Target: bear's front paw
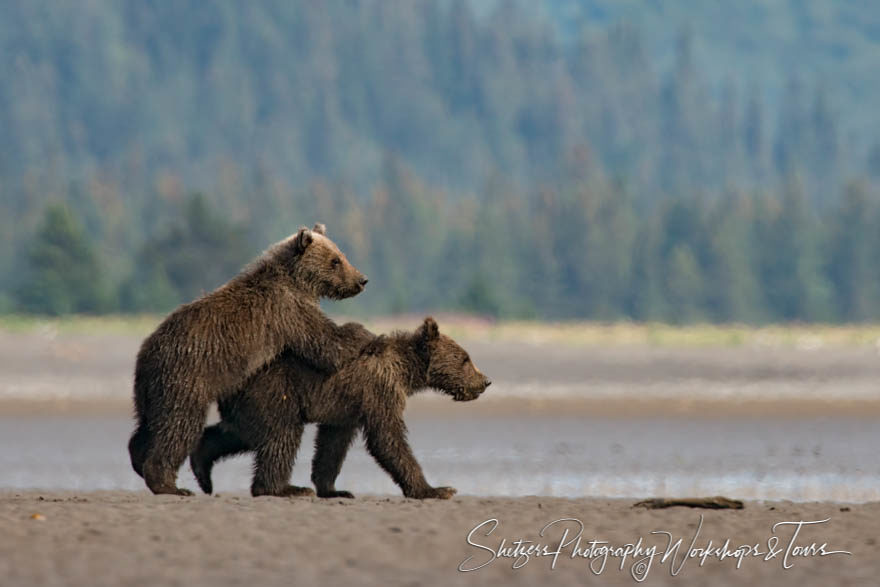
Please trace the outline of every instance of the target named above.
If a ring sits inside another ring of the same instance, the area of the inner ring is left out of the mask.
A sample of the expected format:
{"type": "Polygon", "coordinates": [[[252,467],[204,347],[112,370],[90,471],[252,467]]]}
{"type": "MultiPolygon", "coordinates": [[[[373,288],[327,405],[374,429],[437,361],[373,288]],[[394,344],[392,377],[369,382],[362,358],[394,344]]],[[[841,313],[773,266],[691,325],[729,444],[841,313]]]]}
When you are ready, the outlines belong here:
{"type": "Polygon", "coordinates": [[[431,497],[438,499],[450,499],[457,493],[457,489],[453,487],[447,487],[442,487],[433,488],[434,495],[431,497]]]}
{"type": "Polygon", "coordinates": [[[168,491],[156,492],[159,493],[163,493],[167,494],[174,495],[189,497],[194,495],[193,491],[184,488],[180,488],[174,487],[176,488],[170,489],[168,491]]]}
{"type": "Polygon", "coordinates": [[[451,499],[458,491],[452,487],[430,487],[425,490],[416,493],[407,497],[418,499],[451,499]]]}
{"type": "Polygon", "coordinates": [[[337,498],[354,499],[355,496],[350,492],[342,490],[331,490],[329,491],[319,491],[316,495],[320,498],[337,498]]]}
{"type": "Polygon", "coordinates": [[[269,496],[282,497],[305,497],[314,496],[315,492],[311,488],[287,485],[279,489],[270,489],[260,486],[252,486],[251,492],[253,497],[269,496]]]}
{"type": "Polygon", "coordinates": [[[315,492],[311,488],[288,485],[281,491],[279,495],[283,497],[301,497],[314,496],[315,492]]]}

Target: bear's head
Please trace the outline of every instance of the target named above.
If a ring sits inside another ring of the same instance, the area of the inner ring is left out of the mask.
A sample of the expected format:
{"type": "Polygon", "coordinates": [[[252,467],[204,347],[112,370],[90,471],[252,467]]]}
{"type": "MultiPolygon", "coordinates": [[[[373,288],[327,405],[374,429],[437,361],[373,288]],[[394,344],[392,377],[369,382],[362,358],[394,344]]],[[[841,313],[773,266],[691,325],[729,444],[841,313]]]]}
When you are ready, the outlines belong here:
{"type": "Polygon", "coordinates": [[[492,382],[475,365],[466,351],[450,337],[439,333],[437,322],[429,316],[416,331],[415,336],[417,343],[428,360],[427,376],[426,380],[427,386],[451,395],[455,401],[469,401],[477,399],[492,382]]]}
{"type": "Polygon", "coordinates": [[[318,223],[312,229],[302,228],[285,242],[284,251],[281,261],[289,269],[296,281],[306,287],[318,296],[333,299],[343,299],[354,296],[363,291],[368,281],[364,275],[351,264],[335,243],[326,236],[325,225],[318,223]]]}

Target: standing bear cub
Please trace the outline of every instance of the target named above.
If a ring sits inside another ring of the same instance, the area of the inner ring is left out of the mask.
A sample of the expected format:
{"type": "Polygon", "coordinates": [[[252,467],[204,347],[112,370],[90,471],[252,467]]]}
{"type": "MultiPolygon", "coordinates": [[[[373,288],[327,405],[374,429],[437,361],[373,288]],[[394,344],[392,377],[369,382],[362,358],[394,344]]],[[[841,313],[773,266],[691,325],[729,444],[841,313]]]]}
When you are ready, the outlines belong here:
{"type": "Polygon", "coordinates": [[[350,264],[319,223],[312,230],[304,229],[273,246],[226,284],[192,303],[184,304],[166,318],[143,343],[137,357],[134,382],[134,399],[137,427],[128,444],[132,466],[154,493],[192,494],[176,486],[177,470],[199,441],[210,404],[241,388],[248,377],[285,350],[311,368],[332,372],[355,356],[348,343],[350,328],[337,326],[320,310],[319,297],[342,299],[362,292],[368,279],[350,264]]]}
{"type": "Polygon", "coordinates": [[[475,400],[492,383],[476,367],[465,350],[449,337],[439,333],[437,323],[430,317],[414,332],[399,332],[377,338],[364,329],[349,324],[352,346],[362,350],[358,357],[330,376],[309,367],[291,353],[286,353],[248,381],[236,395],[225,397],[218,403],[222,422],[206,428],[197,449],[190,457],[191,466],[201,488],[207,493],[212,493],[211,469],[218,459],[253,450],[257,454],[251,494],[285,496],[314,494],[311,489],[288,485],[305,423],[319,423],[311,477],[319,497],[354,497],[350,492],[335,490],[335,482],[346,454],[358,430],[362,430],[368,451],[400,487],[406,497],[448,499],[457,492],[454,488],[429,486],[407,442],[403,413],[408,396],[426,388],[432,388],[452,396],[455,401],[475,400]]]}

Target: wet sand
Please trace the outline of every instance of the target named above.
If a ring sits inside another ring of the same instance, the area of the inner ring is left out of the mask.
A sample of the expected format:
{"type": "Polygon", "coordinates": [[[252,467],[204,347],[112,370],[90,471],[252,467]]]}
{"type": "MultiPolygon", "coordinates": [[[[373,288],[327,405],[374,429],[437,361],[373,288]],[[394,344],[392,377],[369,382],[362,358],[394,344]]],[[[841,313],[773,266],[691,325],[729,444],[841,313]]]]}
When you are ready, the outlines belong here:
{"type": "MultiPolygon", "coordinates": [[[[676,347],[540,344],[482,339],[460,339],[480,367],[495,381],[491,391],[468,409],[477,413],[571,413],[617,414],[627,417],[645,413],[657,415],[681,413],[708,417],[733,413],[788,416],[843,414],[858,416],[880,416],[880,349],[877,345],[812,347],[743,346],[739,347],[676,347]]],[[[4,413],[130,413],[134,360],[142,336],[134,334],[60,332],[50,327],[22,332],[0,331],[0,410],[4,413]]],[[[451,402],[427,403],[430,413],[449,410],[451,402]]]]}
{"type": "Polygon", "coordinates": [[[241,495],[186,498],[149,496],[142,492],[40,492],[0,493],[0,575],[3,585],[178,585],[186,587],[240,585],[581,585],[586,584],[635,585],[630,573],[646,571],[629,555],[620,571],[621,557],[608,556],[604,571],[598,549],[592,559],[582,557],[592,539],[618,546],[643,540],[642,547],[658,549],[647,575],[646,585],[874,585],[880,568],[876,554],[880,504],[848,505],[833,503],[747,502],[743,511],[714,511],[680,508],[650,511],[632,507],[632,500],[566,499],[542,497],[496,498],[465,497],[446,502],[405,500],[397,497],[364,497],[353,500],[253,498],[241,495]],[[565,546],[551,569],[552,556],[531,556],[522,568],[512,569],[515,558],[495,557],[502,538],[510,548],[517,539],[536,541],[556,551],[566,529],[570,540],[578,530],[575,522],[559,522],[538,536],[545,524],[570,517],[583,523],[580,557],[572,557],[576,545],[565,546]],[[701,514],[705,517],[693,548],[717,547],[730,538],[730,553],[743,544],[757,545],[761,555],[744,557],[738,570],[736,558],[709,557],[700,567],[699,556],[681,562],[698,529],[701,514]],[[787,560],[783,560],[793,535],[793,526],[771,527],[778,522],[827,520],[824,524],[802,527],[792,546],[804,548],[815,544],[813,556],[797,556],[793,547],[787,560]],[[668,532],[683,543],[676,555],[662,562],[668,539],[651,531],[668,532]],[[489,536],[487,524],[471,534],[471,546],[465,540],[473,529],[491,518],[500,522],[489,536]],[[768,559],[768,541],[775,535],[777,555],[768,559]],[[826,552],[843,549],[853,554],[817,555],[822,543],[826,552]],[[470,573],[457,570],[484,565],[470,573]]]}

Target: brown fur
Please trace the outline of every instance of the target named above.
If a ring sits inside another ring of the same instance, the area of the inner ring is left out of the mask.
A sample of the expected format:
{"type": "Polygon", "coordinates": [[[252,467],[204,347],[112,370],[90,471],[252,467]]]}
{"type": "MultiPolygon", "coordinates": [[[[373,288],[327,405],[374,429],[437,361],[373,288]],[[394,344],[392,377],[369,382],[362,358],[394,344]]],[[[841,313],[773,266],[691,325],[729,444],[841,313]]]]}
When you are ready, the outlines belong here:
{"type": "Polygon", "coordinates": [[[210,403],[239,389],[245,380],[286,348],[306,365],[330,373],[354,356],[346,342],[349,334],[326,317],[319,307],[319,297],[343,298],[355,295],[364,289],[366,279],[325,235],[323,225],[316,225],[313,230],[303,229],[272,247],[231,280],[213,292],[174,311],[143,343],[137,357],[134,388],[135,409],[138,423],[129,445],[132,466],[154,493],[190,494],[176,487],[176,477],[179,467],[198,442],[210,403]]]}
{"type": "Polygon", "coordinates": [[[491,382],[472,363],[466,351],[450,338],[440,334],[435,320],[429,318],[413,333],[402,332],[376,338],[351,323],[352,347],[363,348],[359,357],[329,376],[308,367],[290,353],[286,353],[248,381],[238,394],[222,399],[219,404],[222,422],[207,428],[190,461],[201,488],[208,493],[212,492],[211,470],[217,459],[252,450],[257,454],[251,494],[284,496],[310,494],[310,490],[288,484],[305,423],[319,423],[312,472],[312,480],[320,497],[354,497],[349,492],[336,490],[335,482],[346,454],[358,430],[363,431],[368,451],[401,488],[405,496],[413,498],[450,498],[455,492],[454,488],[429,486],[407,442],[403,414],[407,398],[419,390],[432,388],[448,394],[460,402],[476,399],[491,382]]]}

